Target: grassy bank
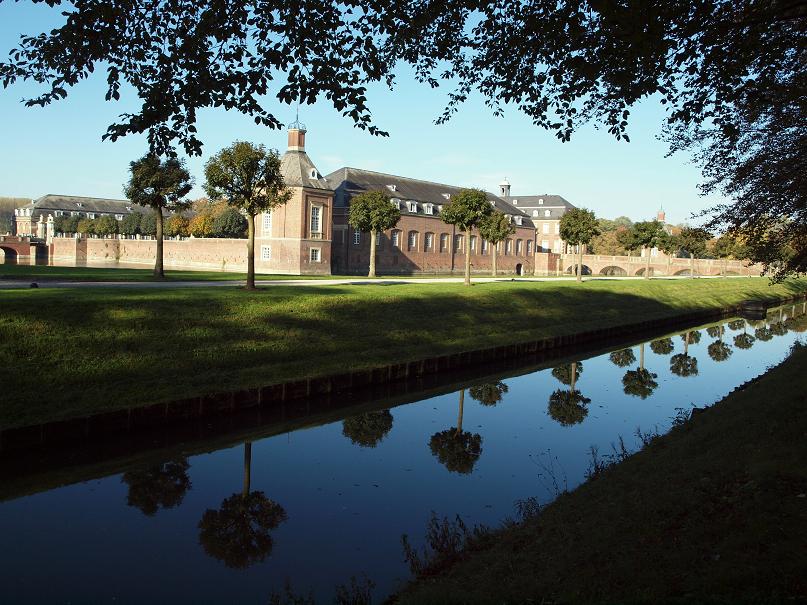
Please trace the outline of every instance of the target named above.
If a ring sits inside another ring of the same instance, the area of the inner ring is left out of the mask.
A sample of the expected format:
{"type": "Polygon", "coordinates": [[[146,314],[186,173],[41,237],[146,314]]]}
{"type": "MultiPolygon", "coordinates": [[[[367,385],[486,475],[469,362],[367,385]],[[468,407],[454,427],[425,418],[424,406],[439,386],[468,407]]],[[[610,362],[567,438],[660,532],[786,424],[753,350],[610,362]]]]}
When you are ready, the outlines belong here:
{"type": "Polygon", "coordinates": [[[659,603],[776,603],[807,598],[804,543],[807,531],[807,404],[804,381],[807,374],[807,347],[797,347],[788,360],[755,382],[663,436],[655,438],[642,451],[609,468],[572,492],[564,494],[537,515],[484,537],[463,552],[455,562],[416,582],[395,600],[400,603],[659,603]]]}
{"type": "Polygon", "coordinates": [[[806,291],[807,281],[795,281],[771,287],[765,278],[713,280],[654,280],[647,282],[505,282],[480,284],[468,289],[459,284],[273,287],[250,292],[235,288],[119,289],[45,289],[0,291],[0,427],[9,428],[131,406],[368,367],[635,322],[731,305],[748,298],[778,298],[806,291]]]}
{"type": "MultiPolygon", "coordinates": [[[[90,282],[109,281],[128,281],[145,282],[154,280],[152,268],[71,267],[39,265],[12,265],[0,264],[0,279],[15,280],[48,281],[86,281],[90,282]]],[[[246,273],[237,273],[217,271],[176,270],[166,269],[165,281],[245,281],[246,273]]],[[[321,279],[325,277],[269,274],[256,274],[257,279],[287,280],[292,279],[321,279]]]]}

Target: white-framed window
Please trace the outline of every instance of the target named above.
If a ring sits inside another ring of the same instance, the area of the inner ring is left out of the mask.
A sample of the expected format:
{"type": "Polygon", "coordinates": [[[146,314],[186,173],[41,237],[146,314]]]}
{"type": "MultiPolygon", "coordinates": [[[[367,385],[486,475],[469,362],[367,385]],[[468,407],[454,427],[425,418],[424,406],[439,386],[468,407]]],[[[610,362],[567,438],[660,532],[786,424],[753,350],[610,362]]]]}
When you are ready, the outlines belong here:
{"type": "Polygon", "coordinates": [[[444,233],[440,235],[440,252],[446,252],[448,249],[449,236],[445,233],[444,233]]]}
{"type": "Polygon", "coordinates": [[[424,247],[427,252],[433,249],[434,238],[434,234],[430,232],[427,232],[424,237],[424,247]]]}
{"type": "Polygon", "coordinates": [[[418,203],[415,201],[409,200],[411,201],[407,201],[407,207],[408,211],[413,213],[417,213],[418,209],[418,203]]]}
{"type": "Polygon", "coordinates": [[[519,239],[517,240],[516,241],[516,254],[520,256],[523,252],[523,240],[519,239]]]}
{"type": "Polygon", "coordinates": [[[399,210],[401,209],[401,200],[397,198],[392,198],[391,201],[395,208],[399,210]]]}
{"type": "Polygon", "coordinates": [[[549,251],[550,249],[550,247],[549,240],[542,240],[541,244],[543,251],[549,251]]]}
{"type": "Polygon", "coordinates": [[[418,232],[414,231],[409,231],[408,236],[408,251],[416,251],[417,249],[418,232]]]}
{"type": "Polygon", "coordinates": [[[532,211],[532,216],[534,217],[538,217],[539,215],[539,211],[536,209],[532,211]]]}
{"type": "Polygon", "coordinates": [[[88,218],[93,219],[95,219],[97,215],[94,213],[88,213],[88,218]]]}
{"type": "Polygon", "coordinates": [[[400,230],[394,230],[391,232],[391,236],[392,246],[395,248],[400,248],[400,237],[401,233],[400,230]]]}
{"type": "Polygon", "coordinates": [[[355,229],[353,235],[353,244],[356,245],[360,245],[361,241],[361,232],[359,229],[355,229]]]}
{"type": "Polygon", "coordinates": [[[559,222],[556,222],[554,226],[554,230],[555,234],[559,234],[560,228],[559,222]]]}
{"type": "Polygon", "coordinates": [[[482,239],[481,246],[481,250],[482,254],[486,254],[488,251],[489,243],[486,239],[482,239]]]}
{"type": "Polygon", "coordinates": [[[508,239],[506,240],[505,253],[507,255],[511,255],[512,253],[512,247],[513,241],[512,239],[508,239]]]}
{"type": "Polygon", "coordinates": [[[527,256],[532,254],[532,240],[527,240],[526,249],[527,256]]]}
{"type": "Polygon", "coordinates": [[[555,240],[554,243],[553,247],[553,251],[556,253],[560,253],[562,244],[560,240],[555,240]]]}
{"type": "Polygon", "coordinates": [[[515,221],[517,225],[521,226],[522,224],[522,216],[518,215],[515,216],[515,221]]]}
{"type": "Polygon", "coordinates": [[[397,191],[397,185],[393,184],[386,185],[389,190],[394,192],[397,191]]]}
{"type": "Polygon", "coordinates": [[[544,199],[542,198],[540,198],[538,202],[540,206],[544,204],[544,199]]]}
{"type": "Polygon", "coordinates": [[[424,213],[429,215],[433,215],[434,213],[434,205],[430,203],[426,203],[425,205],[424,203],[424,213]]]}
{"type": "Polygon", "coordinates": [[[311,212],[310,229],[312,234],[322,234],[321,227],[322,207],[315,205],[311,207],[311,212]]]}
{"type": "Polygon", "coordinates": [[[477,238],[477,236],[471,234],[470,239],[470,248],[472,253],[476,252],[477,238]]]}
{"type": "Polygon", "coordinates": [[[454,237],[454,250],[455,252],[459,252],[463,250],[463,236],[458,234],[457,233],[454,237]]]}
{"type": "Polygon", "coordinates": [[[120,214],[116,214],[115,217],[115,219],[119,221],[123,220],[124,216],[125,215],[120,214]]]}
{"type": "Polygon", "coordinates": [[[316,263],[320,262],[321,258],[321,249],[319,248],[311,248],[310,251],[310,262],[315,263],[316,263]]]}
{"type": "Polygon", "coordinates": [[[544,211],[544,216],[546,217],[550,217],[551,215],[551,211],[547,209],[547,210],[544,211]]]}
{"type": "Polygon", "coordinates": [[[380,232],[380,231],[376,233],[376,245],[379,246],[382,244],[383,240],[383,232],[380,232]]]}
{"type": "Polygon", "coordinates": [[[270,211],[263,214],[263,234],[270,234],[272,226],[272,212],[270,211]]]}
{"type": "Polygon", "coordinates": [[[271,258],[271,246],[269,245],[262,245],[261,248],[260,256],[261,260],[266,261],[270,260],[271,258]]]}
{"type": "Polygon", "coordinates": [[[545,234],[549,234],[550,230],[550,226],[548,222],[547,224],[546,222],[542,224],[542,233],[545,234]]]}

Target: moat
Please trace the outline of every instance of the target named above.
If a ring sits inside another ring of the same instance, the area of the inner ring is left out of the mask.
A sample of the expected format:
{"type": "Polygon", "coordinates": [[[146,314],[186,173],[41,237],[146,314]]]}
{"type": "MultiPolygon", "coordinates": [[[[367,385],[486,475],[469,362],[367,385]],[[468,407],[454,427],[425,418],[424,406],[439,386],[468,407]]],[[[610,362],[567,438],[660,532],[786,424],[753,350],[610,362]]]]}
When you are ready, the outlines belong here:
{"type": "Polygon", "coordinates": [[[668,333],[597,355],[563,360],[545,369],[459,385],[454,391],[405,403],[380,401],[364,405],[359,415],[335,414],[310,423],[284,424],[264,437],[209,440],[201,445],[153,443],[153,452],[170,451],[163,459],[141,444],[136,455],[80,459],[80,471],[55,468],[47,473],[31,471],[40,452],[0,454],[0,531],[4,546],[0,560],[0,603],[101,602],[132,603],[265,603],[288,582],[294,591],[330,603],[337,586],[365,576],[375,583],[374,602],[380,601],[409,578],[400,536],[420,547],[430,516],[461,516],[467,524],[495,525],[514,513],[515,503],[534,496],[542,503],[552,500],[558,487],[572,489],[585,479],[592,445],[606,456],[620,436],[630,450],[641,446],[636,430],[665,432],[694,407],[706,407],[784,358],[807,327],[804,303],[769,310],[765,320],[730,319],[668,333]]]}

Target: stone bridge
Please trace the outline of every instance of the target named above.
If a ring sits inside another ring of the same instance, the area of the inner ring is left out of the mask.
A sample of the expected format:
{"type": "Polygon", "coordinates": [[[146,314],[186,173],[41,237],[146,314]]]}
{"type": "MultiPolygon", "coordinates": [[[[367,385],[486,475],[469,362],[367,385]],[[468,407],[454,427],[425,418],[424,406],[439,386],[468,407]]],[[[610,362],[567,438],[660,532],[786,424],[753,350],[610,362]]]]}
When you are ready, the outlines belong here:
{"type": "MultiPolygon", "coordinates": [[[[643,276],[647,266],[646,258],[635,256],[619,256],[583,254],[583,275],[629,276],[643,276]]],[[[694,262],[694,274],[703,276],[732,275],[760,275],[762,270],[761,265],[753,265],[743,261],[716,259],[700,259],[696,258],[694,262]]],[[[650,276],[663,276],[671,275],[680,276],[690,276],[692,264],[691,258],[670,258],[665,255],[651,257],[650,266],[650,276]]],[[[579,258],[574,254],[554,255],[556,259],[553,273],[551,259],[548,264],[549,274],[573,274],[579,258]]]]}
{"type": "Polygon", "coordinates": [[[42,240],[25,236],[4,235],[0,235],[0,250],[3,254],[0,257],[5,259],[5,262],[15,262],[19,259],[26,259],[47,256],[47,244],[42,240]]]}

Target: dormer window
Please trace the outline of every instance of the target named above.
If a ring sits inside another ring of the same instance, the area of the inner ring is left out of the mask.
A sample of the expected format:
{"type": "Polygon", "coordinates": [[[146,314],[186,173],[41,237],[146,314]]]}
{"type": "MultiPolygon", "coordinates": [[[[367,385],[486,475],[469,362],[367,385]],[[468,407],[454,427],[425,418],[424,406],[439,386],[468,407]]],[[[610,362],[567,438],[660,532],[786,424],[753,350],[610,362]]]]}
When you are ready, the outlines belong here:
{"type": "Polygon", "coordinates": [[[513,199],[512,202],[513,205],[516,206],[518,205],[518,199],[513,199]]]}
{"type": "Polygon", "coordinates": [[[442,196],[443,197],[447,200],[449,200],[451,198],[451,194],[449,193],[443,193],[442,196]]]}
{"type": "Polygon", "coordinates": [[[443,205],[438,205],[438,212],[442,212],[443,208],[443,205]]]}
{"type": "Polygon", "coordinates": [[[80,202],[76,202],[76,206],[78,207],[82,207],[83,205],[84,204],[80,202]]]}
{"type": "Polygon", "coordinates": [[[434,208],[433,204],[429,203],[425,203],[427,204],[424,204],[424,213],[429,215],[433,215],[434,213],[434,208]]]}
{"type": "Polygon", "coordinates": [[[408,201],[407,202],[407,208],[409,212],[416,213],[418,210],[418,205],[416,201],[410,201],[412,200],[408,201]]]}
{"type": "Polygon", "coordinates": [[[543,198],[540,198],[538,203],[540,204],[538,205],[543,205],[544,201],[543,198]]]}
{"type": "Polygon", "coordinates": [[[532,212],[532,216],[534,217],[538,217],[539,215],[539,211],[537,210],[533,210],[532,212]]]}
{"type": "Polygon", "coordinates": [[[132,212],[133,209],[132,206],[127,206],[126,209],[128,212],[132,212]]]}
{"type": "Polygon", "coordinates": [[[397,185],[393,184],[386,185],[389,190],[394,192],[397,191],[397,185]]]}
{"type": "Polygon", "coordinates": [[[401,209],[401,200],[397,198],[392,198],[391,201],[394,206],[399,210],[401,209]]]}
{"type": "Polygon", "coordinates": [[[550,217],[551,215],[551,211],[547,209],[547,210],[544,211],[544,216],[546,217],[550,217]]]}
{"type": "Polygon", "coordinates": [[[312,168],[310,171],[310,178],[315,179],[319,179],[319,175],[316,169],[312,168]]]}
{"type": "Polygon", "coordinates": [[[515,221],[517,225],[521,226],[522,224],[522,217],[518,215],[516,216],[515,217],[515,221]]]}

